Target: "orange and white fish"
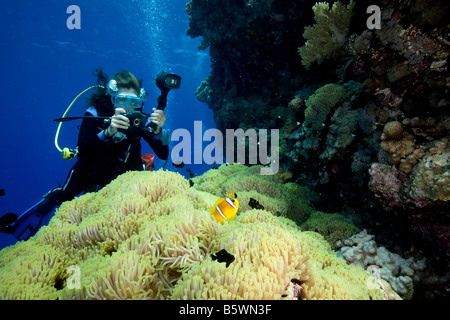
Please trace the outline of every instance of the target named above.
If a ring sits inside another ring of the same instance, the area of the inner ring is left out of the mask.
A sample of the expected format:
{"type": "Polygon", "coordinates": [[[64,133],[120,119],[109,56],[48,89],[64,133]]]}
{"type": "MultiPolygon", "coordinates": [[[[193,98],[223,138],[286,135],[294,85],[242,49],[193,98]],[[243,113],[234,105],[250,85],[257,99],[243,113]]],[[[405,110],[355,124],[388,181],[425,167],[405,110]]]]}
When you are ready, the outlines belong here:
{"type": "Polygon", "coordinates": [[[239,206],[239,202],[236,198],[236,193],[230,190],[225,194],[225,198],[221,198],[216,201],[214,205],[210,210],[210,211],[215,219],[220,222],[227,221],[232,221],[235,217],[239,206]]]}

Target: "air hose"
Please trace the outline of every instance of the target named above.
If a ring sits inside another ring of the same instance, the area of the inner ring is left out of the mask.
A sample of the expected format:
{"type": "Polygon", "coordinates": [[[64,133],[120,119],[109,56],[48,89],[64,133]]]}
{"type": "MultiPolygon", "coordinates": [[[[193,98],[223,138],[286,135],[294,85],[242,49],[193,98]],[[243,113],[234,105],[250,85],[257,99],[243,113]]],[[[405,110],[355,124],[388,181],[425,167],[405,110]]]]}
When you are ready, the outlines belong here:
{"type": "MultiPolygon", "coordinates": [[[[74,158],[77,154],[77,149],[70,149],[66,147],[66,148],[61,149],[58,144],[58,139],[62,123],[63,122],[60,122],[57,129],[55,137],[55,145],[58,150],[62,154],[62,158],[65,160],[70,160],[74,158]]],[[[95,88],[104,88],[104,86],[99,85],[95,85],[86,89],[76,96],[72,102],[70,104],[64,113],[62,117],[63,118],[64,118],[78,98],[88,91],[95,88]]]]}

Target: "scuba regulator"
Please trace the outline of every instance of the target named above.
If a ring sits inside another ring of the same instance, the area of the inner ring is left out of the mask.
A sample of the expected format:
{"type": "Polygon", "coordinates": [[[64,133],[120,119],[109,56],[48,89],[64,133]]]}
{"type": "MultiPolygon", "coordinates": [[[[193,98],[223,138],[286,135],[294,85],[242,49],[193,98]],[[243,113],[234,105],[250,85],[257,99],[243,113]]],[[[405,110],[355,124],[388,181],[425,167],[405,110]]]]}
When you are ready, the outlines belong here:
{"type": "MultiPolygon", "coordinates": [[[[160,90],[161,94],[157,99],[157,110],[164,110],[167,104],[167,97],[170,90],[180,88],[181,81],[181,77],[175,74],[162,71],[156,76],[155,81],[157,86],[160,90]]],[[[55,138],[55,147],[61,152],[63,160],[71,160],[78,154],[78,148],[73,149],[65,148],[61,149],[58,144],[58,138],[62,122],[79,119],[87,118],[104,119],[106,123],[110,121],[110,117],[90,116],[66,117],[66,115],[78,98],[86,92],[94,88],[101,88],[105,89],[105,87],[100,85],[96,85],[88,88],[81,92],[71,103],[65,112],[62,118],[54,119],[55,122],[60,122],[57,131],[55,138]]],[[[147,130],[151,132],[155,132],[157,128],[156,124],[152,122],[145,128],[149,115],[136,110],[128,113],[124,115],[130,120],[130,128],[124,131],[127,135],[138,136],[143,130],[147,130]]],[[[111,90],[118,90],[118,88],[110,85],[110,82],[106,88],[109,94],[111,90]]],[[[145,90],[141,88],[141,95],[145,94],[145,90]]]]}

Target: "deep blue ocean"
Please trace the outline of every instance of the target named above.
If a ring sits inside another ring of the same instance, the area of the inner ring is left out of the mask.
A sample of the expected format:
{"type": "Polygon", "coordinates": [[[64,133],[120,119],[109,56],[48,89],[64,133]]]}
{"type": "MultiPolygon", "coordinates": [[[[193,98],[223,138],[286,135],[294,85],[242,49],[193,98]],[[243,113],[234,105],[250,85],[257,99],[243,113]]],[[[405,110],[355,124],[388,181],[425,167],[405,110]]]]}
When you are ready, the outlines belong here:
{"type": "MultiPolygon", "coordinates": [[[[167,119],[164,127],[171,132],[178,128],[188,129],[193,135],[194,121],[202,121],[203,129],[215,128],[212,112],[205,103],[199,102],[193,93],[210,72],[210,60],[208,51],[199,51],[200,38],[193,39],[186,35],[189,20],[185,10],[187,0],[131,0],[127,1],[87,0],[64,1],[58,0],[29,1],[19,0],[3,0],[0,24],[1,89],[0,164],[0,189],[4,189],[5,195],[0,197],[0,215],[9,212],[20,214],[40,200],[50,190],[63,184],[70,169],[76,160],[64,161],[54,143],[57,126],[53,119],[61,117],[72,100],[82,91],[95,83],[96,79],[91,73],[100,66],[111,77],[121,69],[129,70],[142,80],[149,95],[143,111],[151,113],[151,108],[155,107],[159,91],[155,84],[155,76],[162,70],[182,76],[181,89],[170,91],[167,107],[165,111],[167,119]],[[76,5],[80,8],[81,28],[69,30],[66,23],[71,14],[66,12],[69,5],[76,5]]],[[[60,147],[76,148],[80,120],[63,123],[58,142],[60,147]]],[[[197,176],[209,169],[209,165],[187,165],[180,169],[173,167],[170,157],[165,169],[176,171],[189,179],[188,168],[197,176]]],[[[82,116],[87,106],[86,98],[94,91],[90,91],[79,99],[66,116],[82,116]]],[[[12,236],[0,234],[0,249],[16,242],[12,236]]],[[[150,147],[142,139],[143,153],[151,152],[150,147]]],[[[161,168],[165,163],[155,158],[155,169],[161,168]]],[[[171,142],[171,147],[178,142],[171,142]]]]}

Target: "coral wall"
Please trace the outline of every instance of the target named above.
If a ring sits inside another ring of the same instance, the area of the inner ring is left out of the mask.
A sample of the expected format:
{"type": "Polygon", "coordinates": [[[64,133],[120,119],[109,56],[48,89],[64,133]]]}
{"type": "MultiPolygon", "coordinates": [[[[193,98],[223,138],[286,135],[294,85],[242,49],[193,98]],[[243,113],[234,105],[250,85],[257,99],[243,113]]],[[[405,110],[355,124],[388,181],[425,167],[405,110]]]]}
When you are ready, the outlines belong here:
{"type": "Polygon", "coordinates": [[[230,1],[219,11],[216,1],[192,0],[186,9],[190,17],[189,36],[202,36],[204,45],[210,49],[212,68],[211,75],[200,85],[196,95],[213,109],[219,129],[236,128],[280,128],[284,144],[281,156],[281,168],[292,175],[292,181],[310,188],[321,195],[322,201],[312,203],[316,208],[328,212],[343,212],[363,227],[383,238],[386,243],[401,245],[406,251],[411,244],[425,250],[439,272],[448,272],[447,262],[450,253],[448,234],[450,219],[448,212],[450,191],[449,186],[450,81],[448,61],[450,42],[447,19],[450,5],[445,1],[385,0],[378,2],[381,12],[381,29],[368,29],[366,21],[370,16],[366,11],[371,1],[339,1],[328,3],[272,0],[264,1],[230,1]],[[325,88],[339,88],[339,98],[328,104],[311,104],[325,88]],[[232,18],[221,20],[222,14],[232,18]]]}

